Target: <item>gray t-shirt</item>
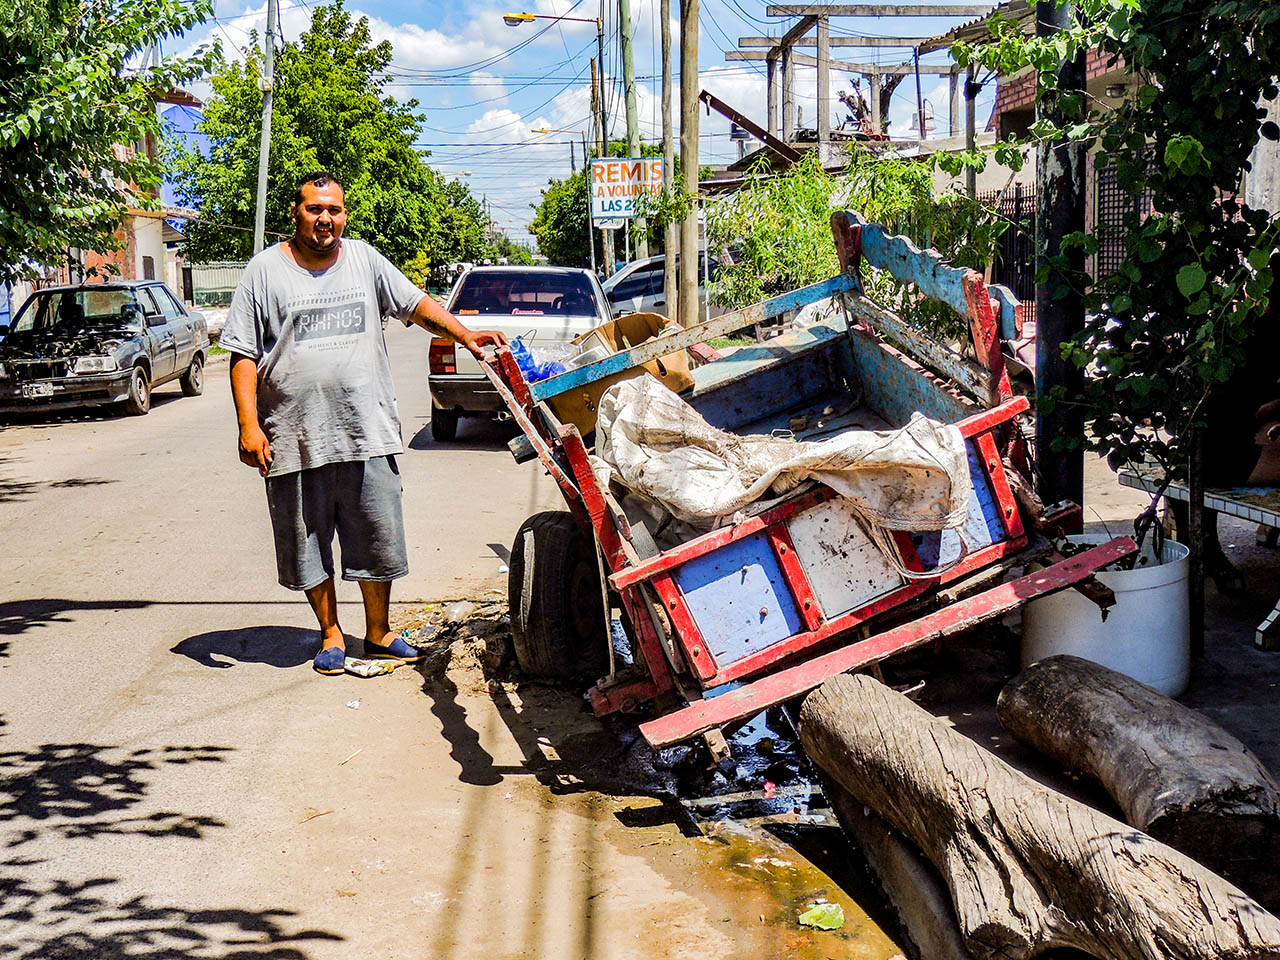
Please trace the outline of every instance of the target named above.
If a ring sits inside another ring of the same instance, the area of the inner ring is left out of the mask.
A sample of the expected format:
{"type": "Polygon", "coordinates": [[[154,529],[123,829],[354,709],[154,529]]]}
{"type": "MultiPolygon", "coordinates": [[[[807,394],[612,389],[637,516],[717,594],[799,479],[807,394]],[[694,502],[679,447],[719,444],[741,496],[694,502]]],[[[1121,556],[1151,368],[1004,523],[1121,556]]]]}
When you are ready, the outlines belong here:
{"type": "Polygon", "coordinates": [[[425,294],[377,251],[358,239],[343,239],[339,261],[327,270],[312,273],[295,263],[279,244],[266,249],[249,262],[235,292],[220,342],[225,349],[257,360],[259,417],[274,456],[268,475],[275,476],[337,462],[354,461],[403,452],[400,424],[382,325],[384,316],[394,316],[407,323],[425,294]]]}

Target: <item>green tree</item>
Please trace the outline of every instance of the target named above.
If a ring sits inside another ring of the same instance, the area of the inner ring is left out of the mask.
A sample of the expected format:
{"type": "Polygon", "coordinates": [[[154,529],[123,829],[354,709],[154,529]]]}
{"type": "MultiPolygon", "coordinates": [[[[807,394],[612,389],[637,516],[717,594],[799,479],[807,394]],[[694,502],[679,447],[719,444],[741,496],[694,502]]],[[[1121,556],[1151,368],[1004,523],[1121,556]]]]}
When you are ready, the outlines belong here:
{"type": "MultiPolygon", "coordinates": [[[[590,158],[583,169],[563,180],[549,179],[547,188],[542,191],[542,200],[535,209],[535,216],[529,228],[537,240],[539,252],[553,265],[587,267],[590,259],[587,237],[589,209],[588,174],[590,163],[590,158]]],[[[651,222],[648,226],[649,246],[652,253],[661,253],[663,248],[661,227],[651,222]]],[[[628,156],[627,143],[623,140],[610,141],[609,156],[628,156]]],[[[661,156],[663,145],[650,143],[642,146],[641,156],[661,156]]],[[[599,230],[593,231],[597,263],[603,263],[602,241],[599,230]]],[[[673,177],[679,177],[678,157],[673,177]]],[[[616,232],[616,243],[621,243],[621,232],[616,232]]],[[[592,151],[591,157],[599,156],[598,151],[592,151]]]]}
{"type": "Polygon", "coordinates": [[[155,141],[161,132],[154,97],[204,74],[214,64],[215,51],[203,48],[190,58],[170,57],[153,66],[136,66],[140,53],[163,38],[178,36],[203,19],[212,9],[207,0],[150,0],[134,3],[93,2],[89,0],[6,0],[0,4],[0,182],[0,282],[11,282],[34,271],[25,261],[48,266],[68,262],[67,248],[106,250],[116,247],[115,233],[128,206],[153,206],[162,169],[143,154],[131,155],[121,148],[155,141]]]}
{"type": "MultiPolygon", "coordinates": [[[[459,206],[413,145],[422,128],[416,101],[399,102],[385,93],[393,50],[389,42],[373,44],[367,18],[354,19],[339,2],[315,8],[309,29],[296,41],[284,43],[277,54],[266,220],[269,232],[292,233],[289,213],[298,176],[312,170],[330,170],[345,184],[349,211],[348,234],[370,242],[394,262],[403,265],[441,241],[459,206]]],[[[213,93],[199,128],[209,139],[209,154],[177,146],[172,158],[177,193],[184,202],[199,209],[206,223],[191,223],[186,250],[195,260],[243,258],[251,254],[251,234],[214,225],[252,226],[255,199],[262,95],[258,87],[262,64],[256,45],[251,44],[247,62],[232,64],[212,79],[213,93]]]]}
{"type": "MultiPolygon", "coordinates": [[[[1028,143],[1067,138],[1098,149],[1092,161],[1115,169],[1119,185],[1135,200],[1125,220],[1125,256],[1115,272],[1095,277],[1074,267],[1066,254],[1051,261],[1083,295],[1088,318],[1084,332],[1061,346],[1065,357],[1088,371],[1080,395],[1068,396],[1060,386],[1039,402],[1082,404],[1088,429],[1083,435],[1052,438],[1054,452],[1087,447],[1105,454],[1113,467],[1153,459],[1171,480],[1187,477],[1191,437],[1206,424],[1204,414],[1210,399],[1222,398],[1238,419],[1251,415],[1253,409],[1234,409],[1232,401],[1246,386],[1239,375],[1259,352],[1255,336],[1276,321],[1270,293],[1280,261],[1275,212],[1253,209],[1231,196],[1260,137],[1280,138],[1275,123],[1265,123],[1259,100],[1276,98],[1280,63],[1280,3],[1259,0],[1079,0],[1071,29],[1051,38],[1028,37],[1003,17],[989,17],[990,41],[952,48],[962,65],[975,61],[1006,74],[1031,66],[1038,71],[1038,97],[1056,99],[1066,121],[1060,129],[1041,119],[1031,129],[1028,143]],[[1096,50],[1125,71],[1132,94],[1116,109],[1100,107],[1093,98],[1055,89],[1058,64],[1084,50],[1096,50]],[[1152,198],[1149,212],[1135,201],[1144,191],[1152,198]]],[[[1099,235],[1078,233],[1063,245],[1092,257],[1099,249],[1099,235]]],[[[997,158],[1016,160],[1020,143],[997,146],[997,158]]]]}
{"type": "MultiPolygon", "coordinates": [[[[539,252],[553,265],[581,267],[589,266],[588,229],[589,207],[587,173],[582,170],[563,180],[550,179],[542,194],[542,201],[537,207],[529,229],[537,239],[539,252]]],[[[602,262],[603,256],[599,231],[593,230],[597,262],[602,262]]]]}

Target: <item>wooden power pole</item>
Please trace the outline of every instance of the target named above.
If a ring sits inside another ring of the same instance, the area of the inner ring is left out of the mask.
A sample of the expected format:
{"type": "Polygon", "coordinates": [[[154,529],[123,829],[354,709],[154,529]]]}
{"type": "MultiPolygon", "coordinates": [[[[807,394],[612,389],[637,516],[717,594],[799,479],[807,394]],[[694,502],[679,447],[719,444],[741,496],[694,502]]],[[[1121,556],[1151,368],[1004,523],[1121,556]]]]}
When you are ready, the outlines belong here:
{"type": "MultiPolygon", "coordinates": [[[[632,157],[639,157],[641,153],[638,125],[630,5],[630,0],[619,0],[619,27],[623,74],[628,154],[632,157]]],[[[645,222],[642,218],[636,218],[635,258],[644,258],[648,256],[647,233],[645,222]]]]}
{"type": "MultiPolygon", "coordinates": [[[[680,80],[681,102],[681,159],[684,193],[691,197],[696,197],[698,186],[699,158],[699,99],[698,49],[699,35],[699,0],[681,0],[681,75],[680,80]]],[[[681,224],[678,323],[687,328],[699,323],[700,313],[698,290],[698,205],[694,203],[681,224]]]]}
{"type": "MultiPolygon", "coordinates": [[[[674,178],[674,142],[672,108],[672,61],[670,19],[670,0],[660,0],[662,75],[661,87],[662,107],[663,166],[663,190],[667,197],[671,197],[674,178]]],[[[664,312],[669,316],[676,316],[678,311],[677,266],[677,250],[680,235],[678,225],[668,217],[664,231],[664,312]]]]}
{"type": "MultiPolygon", "coordinates": [[[[607,150],[603,101],[603,94],[595,58],[591,59],[592,98],[592,110],[595,117],[598,151],[597,156],[603,159],[608,155],[607,150]]],[[[606,279],[614,272],[614,265],[612,235],[609,230],[602,230],[602,250],[605,268],[603,274],[606,279]]],[[[593,188],[591,165],[588,161],[585,165],[589,196],[593,188]]]]}

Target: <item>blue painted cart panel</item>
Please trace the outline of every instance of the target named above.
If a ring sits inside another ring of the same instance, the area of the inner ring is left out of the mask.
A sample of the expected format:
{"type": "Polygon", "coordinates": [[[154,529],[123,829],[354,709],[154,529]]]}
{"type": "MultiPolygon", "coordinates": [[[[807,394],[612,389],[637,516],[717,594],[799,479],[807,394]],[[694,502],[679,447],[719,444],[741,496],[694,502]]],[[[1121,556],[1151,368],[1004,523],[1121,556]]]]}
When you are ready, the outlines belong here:
{"type": "Polygon", "coordinates": [[[693,619],[701,632],[707,648],[719,665],[724,666],[803,631],[805,627],[764,533],[757,533],[685,563],[674,574],[693,619]]]}
{"type": "Polygon", "coordinates": [[[922,370],[912,368],[886,350],[872,334],[856,328],[848,331],[857,377],[863,391],[864,403],[890,424],[905,426],[916,411],[944,423],[954,423],[980,411],[978,406],[961,400],[928,377],[922,370]]]}
{"type": "MultiPolygon", "coordinates": [[[[966,448],[972,487],[968,519],[963,530],[964,541],[971,552],[1006,539],[1004,528],[991,486],[972,441],[966,441],[966,448]]],[[[926,571],[954,561],[960,554],[960,537],[954,529],[910,534],[919,558],[926,571]]]]}

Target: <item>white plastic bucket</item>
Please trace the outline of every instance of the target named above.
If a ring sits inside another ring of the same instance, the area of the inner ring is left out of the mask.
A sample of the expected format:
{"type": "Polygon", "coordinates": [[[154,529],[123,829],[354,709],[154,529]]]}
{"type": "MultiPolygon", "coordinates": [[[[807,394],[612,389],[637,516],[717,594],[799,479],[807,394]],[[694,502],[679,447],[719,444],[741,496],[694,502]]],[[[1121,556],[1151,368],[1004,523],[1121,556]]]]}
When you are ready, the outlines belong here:
{"type": "MultiPolygon", "coordinates": [[[[1070,654],[1104,665],[1175,697],[1186,691],[1190,676],[1189,594],[1188,589],[1189,549],[1180,543],[1164,541],[1162,564],[1151,563],[1128,570],[1107,570],[1097,574],[1097,579],[1114,591],[1117,601],[1103,621],[1099,608],[1075,590],[1069,589],[1027,603],[1023,615],[1022,666],[1053,655],[1070,654]]],[[[1113,538],[1103,535],[1079,535],[1068,538],[1074,543],[1099,545],[1113,538]]],[[[1142,551],[1148,558],[1155,558],[1149,536],[1142,551]]]]}

